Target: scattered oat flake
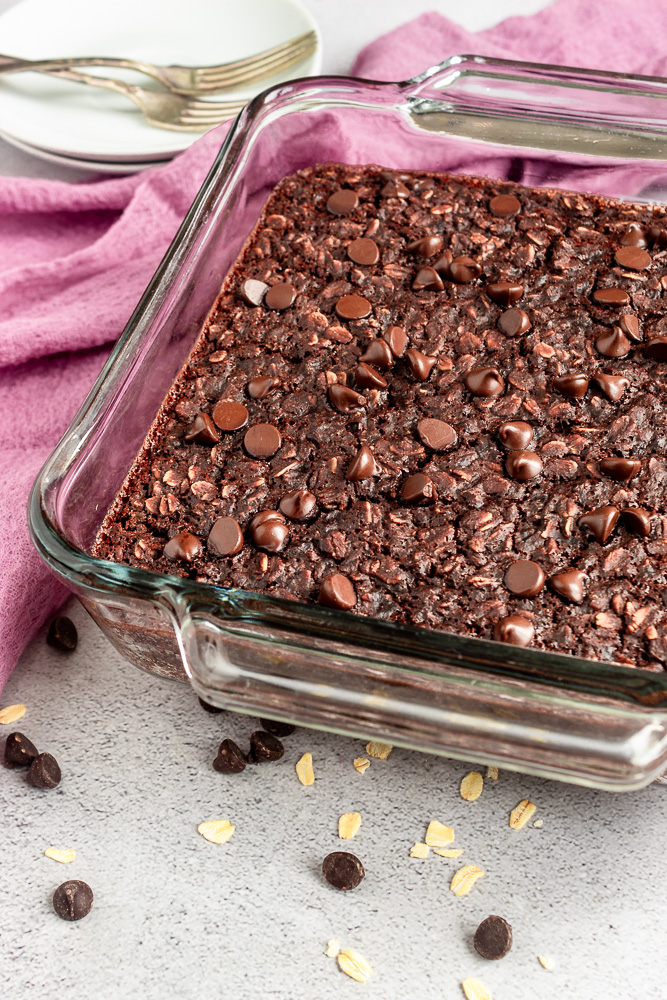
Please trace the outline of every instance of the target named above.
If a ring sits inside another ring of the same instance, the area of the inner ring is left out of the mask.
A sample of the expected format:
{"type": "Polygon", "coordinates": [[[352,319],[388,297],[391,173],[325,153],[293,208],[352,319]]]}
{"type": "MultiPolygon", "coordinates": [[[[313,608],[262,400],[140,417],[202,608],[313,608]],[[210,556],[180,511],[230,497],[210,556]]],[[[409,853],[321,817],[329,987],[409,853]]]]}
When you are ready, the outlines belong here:
{"type": "Polygon", "coordinates": [[[338,824],[338,834],[340,839],[350,839],[354,837],[358,831],[361,825],[361,815],[357,812],[350,812],[340,816],[338,824]]]}
{"type": "Polygon", "coordinates": [[[459,896],[467,895],[476,881],[485,874],[477,865],[470,864],[465,866],[457,871],[454,875],[450,884],[450,888],[454,895],[459,896]]]}
{"type": "Polygon", "coordinates": [[[0,724],[10,725],[19,720],[26,714],[26,706],[23,704],[16,704],[14,705],[8,706],[0,710],[0,724]]]}
{"type": "Polygon", "coordinates": [[[236,828],[227,820],[216,820],[202,823],[197,827],[198,832],[206,839],[211,842],[218,844],[226,843],[231,838],[236,828]]]}
{"type": "Polygon", "coordinates": [[[337,957],[338,964],[341,970],[350,977],[359,982],[365,982],[373,975],[373,971],[370,965],[364,957],[358,952],[352,949],[341,950],[337,957]]]}
{"type": "Polygon", "coordinates": [[[534,821],[533,826],[534,828],[538,828],[538,829],[542,828],[543,824],[543,819],[538,819],[534,821]]]}
{"type": "Polygon", "coordinates": [[[392,745],[375,741],[371,741],[366,746],[366,753],[370,756],[379,759],[386,760],[392,751],[393,747],[392,745]]]}
{"type": "Polygon", "coordinates": [[[463,854],[463,848],[453,849],[435,848],[434,853],[442,857],[449,858],[457,858],[463,854]]]}
{"type": "Polygon", "coordinates": [[[453,828],[445,825],[436,820],[432,820],[429,824],[425,838],[425,843],[429,846],[435,848],[442,848],[447,846],[453,842],[455,836],[453,828]]]}
{"type": "Polygon", "coordinates": [[[424,843],[418,843],[420,842],[414,844],[410,851],[410,857],[414,858],[425,859],[429,852],[429,847],[424,843]]]}
{"type": "Polygon", "coordinates": [[[44,855],[60,863],[66,864],[74,861],[77,855],[76,851],[72,849],[62,849],[51,847],[44,851],[44,855]]]}
{"type": "Polygon", "coordinates": [[[479,772],[473,771],[467,774],[461,781],[460,790],[461,797],[467,801],[474,801],[479,798],[483,789],[483,777],[479,772]]]}
{"type": "Polygon", "coordinates": [[[461,985],[466,996],[467,1000],[492,1000],[492,996],[486,987],[480,981],[473,977],[470,977],[462,981],[461,985]]]}
{"type": "Polygon", "coordinates": [[[532,817],[537,809],[536,805],[527,799],[524,799],[511,811],[510,816],[509,824],[511,828],[517,830],[522,828],[532,817]]]}
{"type": "Polygon", "coordinates": [[[499,772],[497,767],[493,766],[487,766],[486,773],[486,777],[490,780],[497,781],[499,776],[499,772]]]}
{"type": "Polygon", "coordinates": [[[552,971],[554,967],[554,961],[550,956],[542,955],[537,956],[539,962],[544,969],[548,971],[552,971]]]}
{"type": "Polygon", "coordinates": [[[332,938],[327,942],[327,946],[324,954],[327,957],[337,957],[340,951],[340,944],[337,938],[332,938]]]}
{"type": "Polygon", "coordinates": [[[353,760],[353,765],[358,772],[362,775],[370,766],[370,761],[365,757],[360,757],[353,760]]]}
{"type": "Polygon", "coordinates": [[[296,765],[296,770],[297,776],[302,785],[309,786],[314,783],[314,773],[311,753],[304,753],[296,765]]]}

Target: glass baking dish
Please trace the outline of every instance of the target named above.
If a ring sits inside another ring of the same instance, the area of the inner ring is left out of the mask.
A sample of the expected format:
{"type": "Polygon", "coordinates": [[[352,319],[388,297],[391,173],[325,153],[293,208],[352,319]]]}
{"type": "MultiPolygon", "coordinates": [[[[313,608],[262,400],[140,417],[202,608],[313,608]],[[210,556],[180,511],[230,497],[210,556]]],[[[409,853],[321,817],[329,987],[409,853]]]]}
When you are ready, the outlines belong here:
{"type": "Polygon", "coordinates": [[[667,675],[395,624],[236,590],[228,590],[95,559],[89,554],[97,529],[124,478],[171,383],[185,361],[229,270],[277,180],[297,169],[327,161],[482,174],[540,186],[559,187],[648,201],[667,200],[667,81],[457,55],[403,84],[324,77],[293,81],[265,92],[249,105],[232,128],[186,218],[88,398],[41,473],[31,495],[29,518],[33,539],[44,560],[75,593],[118,650],[135,664],[164,678],[188,679],[202,699],[221,707],[607,789],[636,789],[667,769],[667,675]]]}

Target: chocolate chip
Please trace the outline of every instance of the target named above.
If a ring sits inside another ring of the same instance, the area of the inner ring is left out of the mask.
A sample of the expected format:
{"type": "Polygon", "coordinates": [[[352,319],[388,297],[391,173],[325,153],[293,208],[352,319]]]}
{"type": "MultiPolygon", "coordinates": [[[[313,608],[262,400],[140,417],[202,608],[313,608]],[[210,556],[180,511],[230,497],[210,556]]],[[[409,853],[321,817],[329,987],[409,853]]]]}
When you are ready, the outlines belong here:
{"type": "Polygon", "coordinates": [[[568,398],[582,398],[587,392],[589,385],[589,377],[582,374],[571,374],[557,377],[552,380],[553,387],[560,393],[568,398]]]}
{"type": "Polygon", "coordinates": [[[387,387],[388,383],[386,379],[375,369],[366,363],[361,362],[355,370],[355,380],[359,388],[368,389],[382,389],[387,387]]]}
{"type": "Polygon", "coordinates": [[[531,323],[527,314],[522,310],[518,308],[510,308],[499,315],[497,327],[507,336],[512,337],[523,335],[531,329],[531,323]]]}
{"type": "Polygon", "coordinates": [[[53,895],[53,906],[56,914],[63,920],[74,921],[84,918],[90,911],[93,904],[93,892],[88,884],[80,880],[69,880],[59,885],[53,895]]]}
{"type": "Polygon", "coordinates": [[[651,256],[643,249],[636,246],[622,246],[615,251],[615,260],[618,265],[624,268],[634,270],[643,270],[649,267],[651,263],[651,256]]]}
{"type": "Polygon", "coordinates": [[[324,607],[343,610],[349,610],[354,607],[357,602],[356,592],[352,583],[347,577],[339,573],[335,573],[325,578],[322,582],[317,602],[324,607]]]}
{"type": "Polygon", "coordinates": [[[651,532],[651,518],[650,514],[647,510],[640,508],[622,508],[620,514],[623,521],[628,530],[642,537],[648,537],[651,532]]]}
{"type": "Polygon", "coordinates": [[[347,254],[352,261],[362,266],[371,266],[376,264],[379,260],[380,255],[378,246],[373,239],[366,237],[362,237],[352,241],[347,248],[347,254]]]}
{"type": "Polygon", "coordinates": [[[385,184],[381,191],[381,195],[384,197],[397,197],[403,199],[407,198],[409,195],[409,190],[403,182],[397,179],[392,179],[385,184]]]}
{"type": "Polygon", "coordinates": [[[465,377],[465,386],[475,395],[483,397],[492,397],[500,395],[504,390],[504,382],[496,368],[481,366],[470,370],[465,377]]]}
{"type": "Polygon", "coordinates": [[[436,496],[434,484],[429,477],[421,473],[417,473],[409,476],[404,483],[402,490],[402,498],[406,503],[420,505],[432,502],[436,496]]]}
{"type": "Polygon", "coordinates": [[[508,954],[512,946],[512,929],[509,923],[502,917],[495,915],[491,915],[482,921],[475,932],[473,942],[476,950],[482,958],[490,960],[500,960],[508,954]]]}
{"type": "Polygon", "coordinates": [[[376,471],[376,467],[374,457],[370,449],[367,445],[363,445],[347,469],[346,477],[348,481],[361,481],[374,475],[376,471]]]}
{"type": "Polygon", "coordinates": [[[432,291],[440,291],[444,289],[443,281],[435,269],[431,267],[424,267],[419,270],[414,278],[411,286],[414,291],[419,291],[423,290],[432,291]]]}
{"type": "Polygon", "coordinates": [[[335,306],[335,310],[340,319],[355,320],[367,317],[371,312],[372,307],[370,302],[364,297],[356,293],[352,293],[343,296],[338,300],[335,306]]]}
{"type": "Polygon", "coordinates": [[[542,460],[538,454],[532,451],[524,450],[511,450],[507,456],[505,463],[505,467],[507,472],[510,477],[519,481],[528,481],[538,476],[542,472],[543,466],[542,460]]]}
{"type": "Polygon", "coordinates": [[[214,422],[217,427],[226,432],[230,432],[238,430],[245,426],[249,417],[249,413],[246,407],[241,403],[231,400],[220,400],[216,405],[212,413],[212,417],[214,422]]]}
{"type": "Polygon", "coordinates": [[[630,295],[624,289],[616,287],[598,288],[593,293],[593,301],[598,304],[604,306],[621,306],[630,304],[630,295]]]}
{"type": "Polygon", "coordinates": [[[616,326],[611,330],[606,331],[596,338],[595,345],[599,353],[607,357],[615,358],[624,357],[629,353],[631,346],[630,342],[619,326],[616,326]]]}
{"type": "Polygon", "coordinates": [[[38,754],[37,748],[25,735],[19,732],[14,732],[8,736],[5,743],[4,758],[4,765],[10,768],[21,767],[29,767],[38,754]]]}
{"type": "Polygon", "coordinates": [[[493,636],[495,640],[518,646],[529,646],[534,636],[534,628],[531,622],[523,616],[517,615],[511,615],[503,618],[495,623],[493,636]]]}
{"type": "Polygon", "coordinates": [[[78,635],[76,627],[71,619],[66,616],[57,616],[50,621],[46,637],[46,643],[62,652],[71,652],[76,649],[78,641],[78,635]]]}
{"type": "Polygon", "coordinates": [[[482,271],[482,267],[472,258],[465,256],[461,256],[453,259],[450,265],[449,271],[451,279],[458,284],[463,284],[470,283],[481,275],[482,271]]]}
{"type": "Polygon", "coordinates": [[[614,457],[603,459],[599,463],[600,471],[605,475],[614,480],[620,482],[626,482],[635,477],[641,471],[641,461],[636,459],[630,459],[614,457]]]}
{"type": "Polygon", "coordinates": [[[560,596],[573,603],[580,604],[584,599],[584,584],[587,578],[583,572],[576,570],[569,570],[549,577],[548,584],[551,589],[560,596]]]}
{"type": "Polygon", "coordinates": [[[200,412],[195,417],[193,421],[186,429],[184,433],[184,440],[189,443],[195,442],[202,444],[215,444],[220,440],[220,436],[210,416],[206,413],[200,412]]]}
{"type": "Polygon", "coordinates": [[[237,554],[243,546],[243,535],[239,524],[233,517],[224,516],[217,519],[213,525],[207,539],[207,547],[214,555],[225,557],[237,554]]]}
{"type": "Polygon", "coordinates": [[[198,697],[198,701],[203,710],[204,710],[210,714],[219,714],[224,712],[226,710],[217,706],[205,701],[202,697],[198,697]]]}
{"type": "Polygon", "coordinates": [[[656,225],[648,227],[647,234],[648,238],[651,242],[660,246],[667,246],[667,230],[656,225]]]}
{"type": "Polygon", "coordinates": [[[530,424],[522,421],[509,421],[501,424],[498,430],[498,437],[502,445],[508,449],[513,450],[520,450],[525,449],[532,440],[533,436],[533,429],[530,424]]]}
{"type": "Polygon", "coordinates": [[[453,260],[453,254],[447,249],[432,265],[433,269],[442,277],[449,279],[450,277],[450,267],[453,260]]]}
{"type": "Polygon", "coordinates": [[[278,554],[285,546],[289,537],[289,529],[285,523],[285,517],[279,511],[271,510],[264,510],[255,515],[251,521],[249,528],[253,543],[259,548],[271,554],[278,554]]]}
{"type": "Polygon", "coordinates": [[[610,401],[615,402],[619,401],[630,384],[629,379],[623,376],[613,375],[602,373],[598,373],[592,379],[593,383],[597,386],[610,401]]]}
{"type": "Polygon", "coordinates": [[[516,215],[521,209],[521,202],[515,196],[507,194],[500,194],[493,197],[489,203],[489,210],[498,217],[504,218],[516,215]]]}
{"type": "Polygon", "coordinates": [[[245,279],[241,284],[238,291],[239,297],[247,304],[251,306],[259,306],[269,288],[268,284],[255,279],[245,279]]]}
{"type": "Polygon", "coordinates": [[[44,752],[38,754],[32,761],[26,777],[27,781],[32,785],[41,789],[50,789],[55,787],[60,783],[61,777],[61,770],[55,758],[49,753],[44,752]]]}
{"type": "Polygon", "coordinates": [[[395,358],[400,358],[403,354],[409,341],[407,334],[401,327],[395,326],[390,326],[384,335],[384,338],[389,347],[392,354],[395,358]]]}
{"type": "Polygon", "coordinates": [[[251,426],[244,435],[244,447],[250,456],[260,459],[266,459],[275,455],[282,445],[282,438],[280,432],[274,425],[267,423],[262,423],[251,426]]]}
{"type": "Polygon", "coordinates": [[[623,333],[632,341],[638,343],[642,341],[643,337],[641,333],[637,316],[630,314],[622,314],[619,320],[619,326],[623,333]]]}
{"type": "Polygon", "coordinates": [[[367,400],[363,395],[348,387],[339,383],[335,383],[329,386],[328,393],[329,399],[333,407],[340,413],[346,414],[356,409],[365,408],[367,400]]]}
{"type": "Polygon", "coordinates": [[[444,451],[456,444],[457,434],[454,428],[446,422],[435,418],[423,418],[418,422],[417,429],[420,439],[425,446],[436,452],[444,451]]]}
{"type": "Polygon", "coordinates": [[[394,357],[390,345],[387,341],[380,339],[374,339],[370,343],[360,358],[360,362],[365,362],[384,370],[390,370],[394,364],[394,357]]]}
{"type": "Polygon", "coordinates": [[[335,888],[341,890],[349,890],[358,886],[366,875],[362,862],[355,856],[348,852],[337,851],[329,854],[322,863],[322,871],[325,879],[335,888]]]}
{"type": "Polygon", "coordinates": [[[284,754],[284,746],[276,737],[269,733],[264,731],[256,731],[251,734],[250,741],[250,750],[247,758],[247,762],[253,764],[276,761],[282,758],[284,754]]]}
{"type": "Polygon", "coordinates": [[[443,243],[442,237],[436,234],[427,236],[410,243],[405,247],[408,252],[420,257],[425,258],[431,257],[442,249],[443,243]]]}
{"type": "Polygon", "coordinates": [[[491,283],[486,286],[487,293],[492,300],[499,305],[504,308],[512,305],[522,297],[524,290],[522,285],[505,280],[497,282],[491,283]]]}
{"type": "Polygon", "coordinates": [[[262,718],[259,720],[263,730],[280,739],[290,736],[295,732],[296,728],[293,724],[286,723],[281,721],[262,718]]]}
{"type": "Polygon", "coordinates": [[[217,757],[213,761],[213,768],[220,773],[228,774],[237,773],[241,773],[246,767],[246,761],[242,752],[236,743],[230,739],[224,739],[219,746],[217,757]]]}
{"type": "Polygon", "coordinates": [[[270,287],[264,297],[264,305],[273,310],[282,311],[290,307],[294,302],[296,295],[296,290],[289,282],[281,282],[270,287]]]}
{"type": "Polygon", "coordinates": [[[650,338],[647,342],[644,349],[644,353],[646,357],[654,360],[667,361],[667,337],[659,337],[650,338]]]}
{"type": "Polygon", "coordinates": [[[640,226],[636,223],[631,223],[619,239],[619,243],[623,246],[627,246],[644,248],[648,245],[646,235],[640,226]]]}
{"type": "Polygon", "coordinates": [[[607,505],[595,509],[581,516],[578,521],[579,525],[589,529],[597,541],[601,544],[605,543],[613,531],[619,519],[619,509],[612,505],[607,505]]]}
{"type": "Polygon", "coordinates": [[[326,205],[327,211],[334,215],[347,215],[353,212],[357,207],[359,203],[359,199],[355,191],[348,189],[337,189],[328,199],[326,205]]]}
{"type": "Polygon", "coordinates": [[[316,498],[312,493],[305,489],[300,489],[288,493],[283,496],[279,505],[280,511],[289,519],[295,521],[305,521],[311,518],[316,512],[317,503],[316,498]]]}
{"type": "Polygon", "coordinates": [[[519,597],[530,598],[537,596],[544,587],[546,580],[546,575],[538,564],[530,560],[517,560],[510,565],[505,573],[504,580],[505,585],[510,592],[519,597]]]}
{"type": "Polygon", "coordinates": [[[427,380],[437,360],[435,357],[426,355],[415,349],[410,348],[405,351],[405,361],[413,377],[419,381],[423,381],[427,380]]]}
{"type": "Polygon", "coordinates": [[[276,389],[280,387],[281,381],[279,377],[267,375],[260,375],[249,381],[247,385],[247,390],[250,397],[259,400],[263,399],[276,389]]]}
{"type": "Polygon", "coordinates": [[[163,550],[164,556],[171,560],[181,559],[188,562],[192,562],[198,556],[202,553],[203,547],[200,539],[187,531],[182,531],[168,541],[163,550]]]}

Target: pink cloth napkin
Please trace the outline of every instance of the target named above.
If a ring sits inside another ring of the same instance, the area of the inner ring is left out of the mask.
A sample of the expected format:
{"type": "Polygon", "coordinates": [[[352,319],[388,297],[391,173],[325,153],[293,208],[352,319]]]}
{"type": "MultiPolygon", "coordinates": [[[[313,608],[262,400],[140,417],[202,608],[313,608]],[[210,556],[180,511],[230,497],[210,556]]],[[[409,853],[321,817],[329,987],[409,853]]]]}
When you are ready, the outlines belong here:
{"type": "MultiPolygon", "coordinates": [[[[7,178],[0,180],[0,478],[0,691],[24,646],[67,595],[32,549],[24,517],[30,485],[77,409],[160,260],[203,179],[225,134],[224,126],[208,134],[167,165],[131,177],[78,184],[7,178]]],[[[352,74],[386,81],[408,78],[458,52],[654,74],[667,72],[667,58],[657,48],[667,35],[667,7],[644,0],[609,0],[604,4],[592,4],[587,0],[561,0],[537,15],[512,18],[485,32],[473,35],[436,13],[428,13],[371,43],[356,59],[352,74]]]]}

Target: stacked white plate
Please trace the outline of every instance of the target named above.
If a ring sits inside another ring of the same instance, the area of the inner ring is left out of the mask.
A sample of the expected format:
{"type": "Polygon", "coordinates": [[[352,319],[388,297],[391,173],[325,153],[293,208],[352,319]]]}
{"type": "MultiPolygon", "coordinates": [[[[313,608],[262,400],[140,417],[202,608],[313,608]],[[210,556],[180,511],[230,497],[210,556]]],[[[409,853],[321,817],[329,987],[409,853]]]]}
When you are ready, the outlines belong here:
{"type": "MultiPolygon", "coordinates": [[[[254,55],[310,30],[318,30],[310,14],[295,0],[165,0],[119,0],[102,4],[81,0],[23,0],[0,16],[1,54],[32,59],[72,56],[117,56],[146,60],[157,64],[214,65],[254,55]]],[[[50,161],[112,173],[131,173],[166,161],[198,139],[199,133],[169,131],[149,125],[138,108],[121,95],[42,74],[26,72],[0,75],[0,136],[20,148],[50,161]]],[[[212,100],[249,99],[268,87],[290,78],[318,74],[321,66],[321,43],[310,56],[283,72],[240,87],[204,96],[212,100]]],[[[92,67],[84,71],[117,78],[149,88],[160,86],[139,73],[92,67]]]]}

